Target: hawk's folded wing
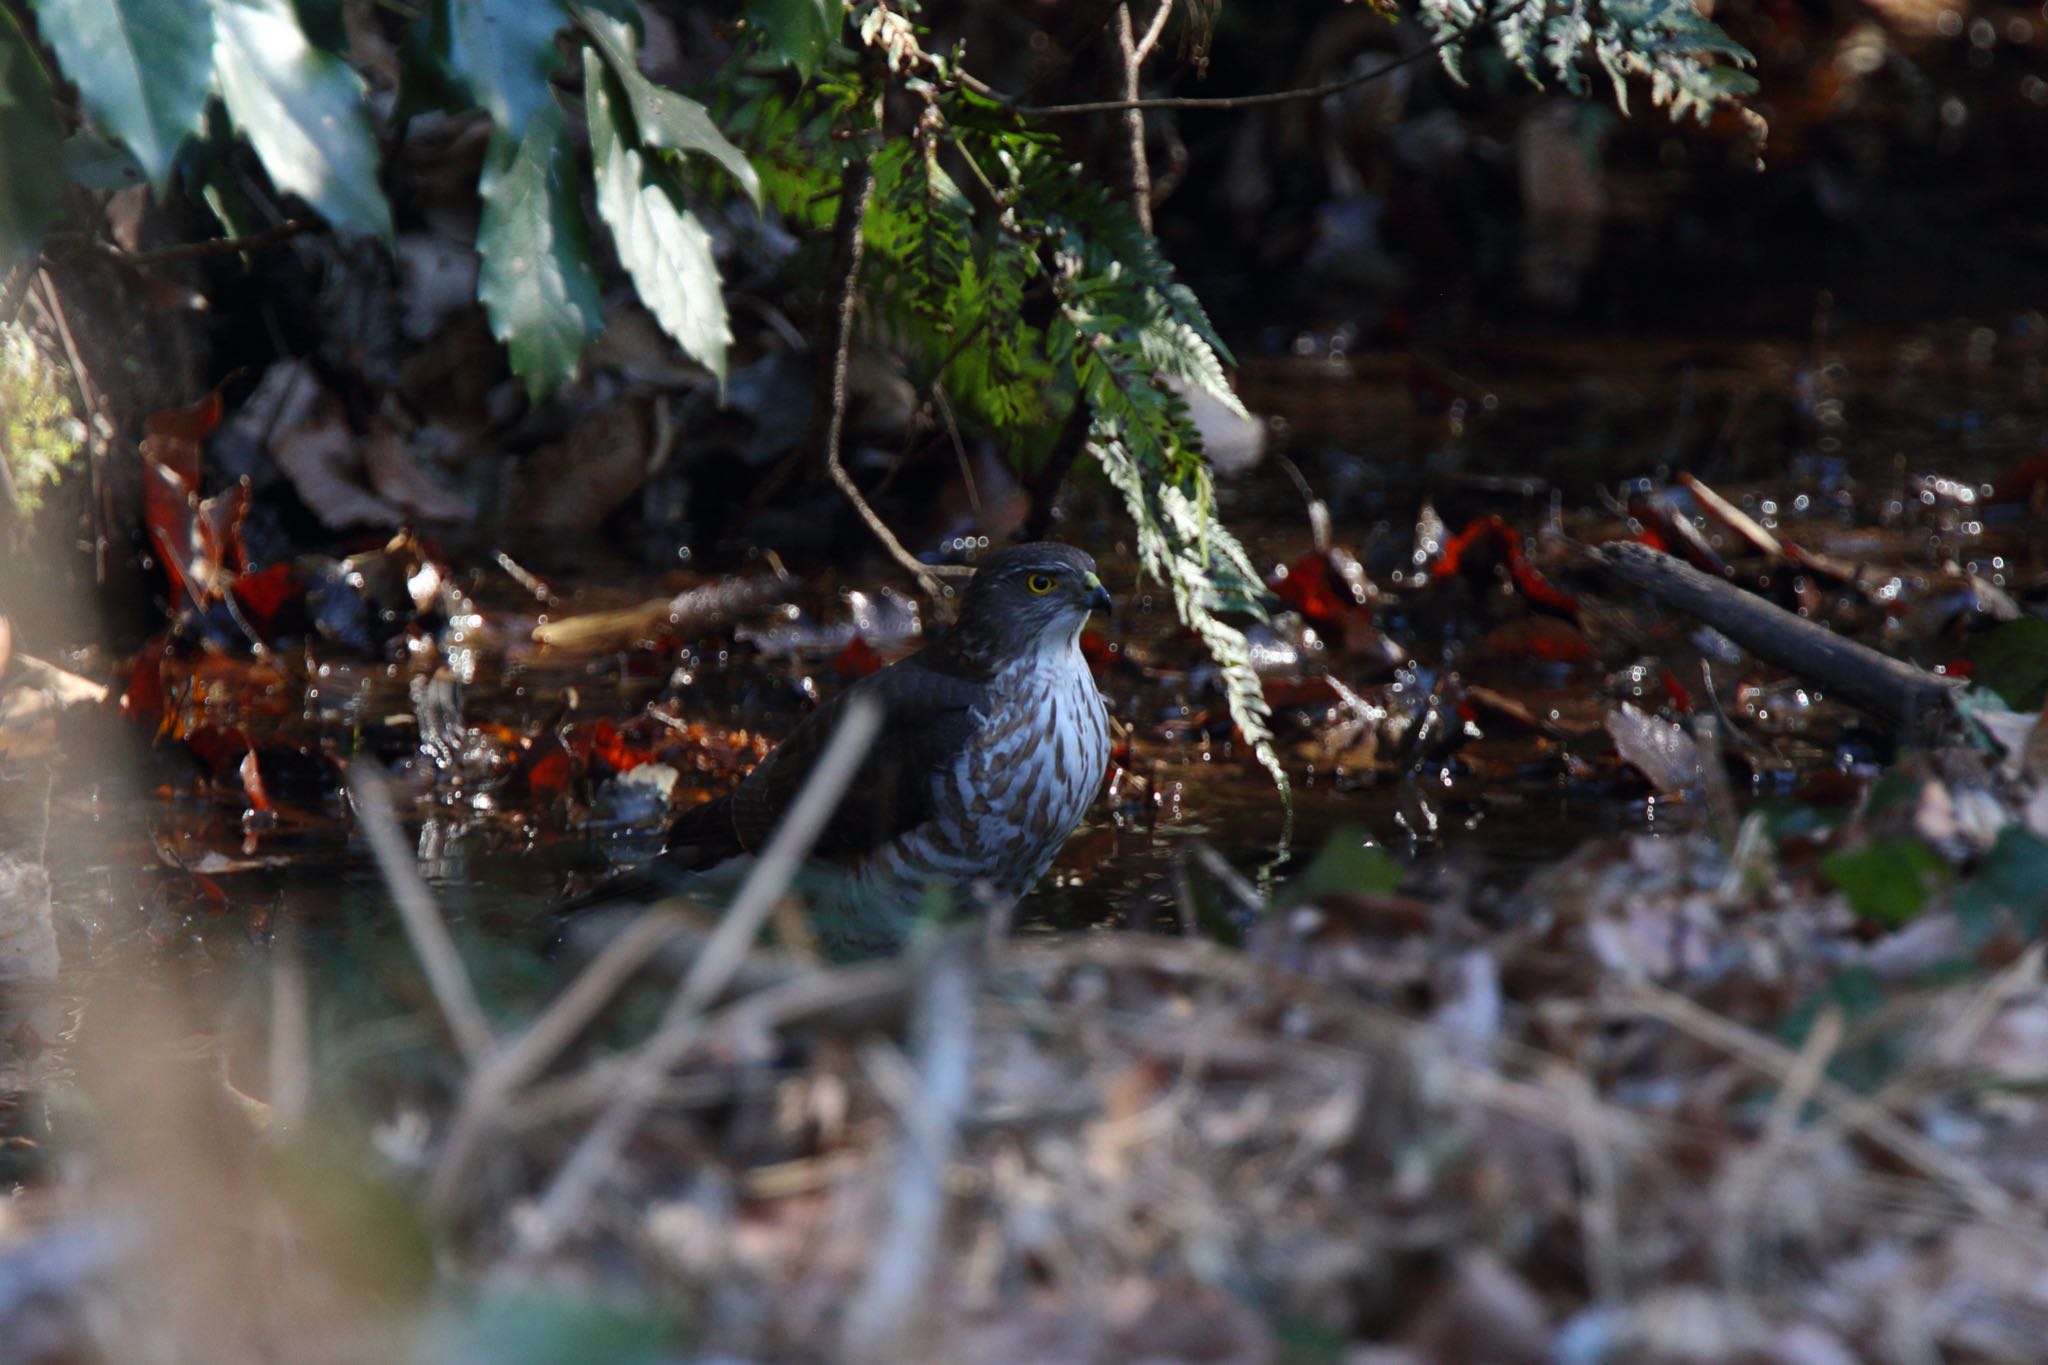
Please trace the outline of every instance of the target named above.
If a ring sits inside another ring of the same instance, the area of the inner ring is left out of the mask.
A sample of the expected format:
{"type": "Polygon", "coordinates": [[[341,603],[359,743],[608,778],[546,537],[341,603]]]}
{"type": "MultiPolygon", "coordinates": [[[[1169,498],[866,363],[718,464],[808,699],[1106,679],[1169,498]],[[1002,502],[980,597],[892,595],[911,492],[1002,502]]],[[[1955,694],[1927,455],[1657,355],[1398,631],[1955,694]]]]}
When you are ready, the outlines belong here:
{"type": "Polygon", "coordinates": [[[826,857],[855,857],[897,837],[932,817],[936,779],[950,766],[974,733],[987,684],[932,667],[921,652],[864,678],[807,716],[730,794],[682,815],[671,830],[668,858],[697,868],[739,852],[759,852],[801,791],[852,698],[864,696],[880,704],[883,713],[878,734],[818,841],[815,852],[826,857]]]}

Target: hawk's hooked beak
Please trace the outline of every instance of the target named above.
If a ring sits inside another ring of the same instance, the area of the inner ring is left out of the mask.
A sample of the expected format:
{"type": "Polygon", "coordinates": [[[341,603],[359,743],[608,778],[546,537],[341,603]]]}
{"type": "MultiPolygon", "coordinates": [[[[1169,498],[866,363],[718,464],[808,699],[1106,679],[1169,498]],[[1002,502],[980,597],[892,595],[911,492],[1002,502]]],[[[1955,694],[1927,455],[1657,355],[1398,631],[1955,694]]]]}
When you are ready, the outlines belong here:
{"type": "Polygon", "coordinates": [[[1086,576],[1085,582],[1092,590],[1086,600],[1086,604],[1090,610],[1109,610],[1113,605],[1111,596],[1094,572],[1086,576]]]}

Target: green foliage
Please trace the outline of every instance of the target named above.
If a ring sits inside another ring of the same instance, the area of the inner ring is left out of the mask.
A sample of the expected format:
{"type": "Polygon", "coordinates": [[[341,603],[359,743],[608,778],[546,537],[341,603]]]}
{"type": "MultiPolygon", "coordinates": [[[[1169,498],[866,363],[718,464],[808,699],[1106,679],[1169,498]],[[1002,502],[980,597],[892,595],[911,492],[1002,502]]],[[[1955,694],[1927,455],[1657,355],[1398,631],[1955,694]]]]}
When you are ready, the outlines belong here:
{"type": "Polygon", "coordinates": [[[0,458],[4,458],[15,496],[23,512],[34,512],[54,484],[71,468],[84,448],[86,429],[75,413],[63,377],[38,346],[31,330],[18,324],[0,325],[0,443],[0,458]]]}
{"type": "Polygon", "coordinates": [[[675,1326],[630,1307],[612,1307],[590,1296],[561,1292],[508,1290],[492,1293],[463,1308],[448,1310],[429,1330],[416,1358],[454,1365],[651,1365],[680,1358],[671,1347],[675,1326]]]}
{"type": "Polygon", "coordinates": [[[440,54],[450,74],[462,83],[491,117],[499,134],[522,135],[529,120],[554,101],[547,82],[560,61],[554,38],[568,18],[555,0],[433,0],[441,12],[436,28],[446,43],[440,54]]]}
{"type": "Polygon", "coordinates": [[[1973,935],[1988,932],[2000,911],[2012,914],[2022,934],[2037,935],[2048,921],[2048,843],[2020,825],[2008,825],[2000,834],[1969,880],[1955,895],[1954,902],[1958,916],[1973,935]]]}
{"type": "Polygon", "coordinates": [[[763,33],[768,51],[780,62],[795,69],[807,82],[823,61],[843,21],[844,9],[843,0],[756,0],[747,9],[748,20],[763,33]]]}
{"type": "Polygon", "coordinates": [[[2003,623],[1975,641],[1970,652],[1976,667],[1975,682],[1997,693],[2010,706],[2017,710],[2035,710],[2048,701],[2048,620],[2028,617],[2003,623]]]}
{"type": "Polygon", "coordinates": [[[686,352],[724,380],[730,332],[708,233],[682,203],[679,188],[666,168],[636,147],[626,94],[595,52],[584,51],[586,103],[596,175],[598,212],[611,230],[619,257],[653,315],[686,352]]]}
{"type": "Polygon", "coordinates": [[[1752,55],[1702,14],[1692,0],[1525,0],[1497,11],[1480,0],[1421,0],[1418,15],[1435,40],[1445,43],[1441,55],[1446,70],[1460,80],[1462,49],[1490,24],[1506,57],[1535,84],[1553,81],[1582,99],[1588,95],[1591,74],[1606,76],[1617,104],[1626,112],[1630,78],[1647,79],[1653,105],[1667,108],[1673,121],[1691,113],[1703,124],[1717,108],[1732,107],[1758,87],[1753,77],[1735,67],[1754,63],[1752,55]]]}
{"type": "Polygon", "coordinates": [[[364,83],[344,61],[312,46],[287,0],[218,0],[215,10],[215,58],[223,101],[236,126],[249,140],[278,188],[302,197],[339,230],[388,238],[393,234],[390,211],[377,178],[378,149],[370,124],[364,83]]]}
{"type": "Polygon", "coordinates": [[[1291,884],[1282,900],[1297,903],[1332,894],[1385,895],[1398,890],[1403,875],[1400,865],[1385,850],[1369,842],[1366,831],[1353,825],[1337,829],[1319,850],[1307,869],[1291,884]]]}
{"type": "Polygon", "coordinates": [[[1950,868],[1938,854],[1917,839],[1904,836],[1875,840],[1861,846],[1829,853],[1821,862],[1823,872],[1844,894],[1857,915],[1888,927],[1898,927],[1920,914],[1930,896],[1950,879],[1950,868]]]}
{"type": "Polygon", "coordinates": [[[37,26],[80,91],[81,101],[95,122],[126,144],[159,192],[165,187],[179,143],[198,126],[214,77],[213,36],[206,0],[36,0],[37,26]]]}
{"type": "Polygon", "coordinates": [[[636,56],[637,42],[629,23],[599,10],[576,5],[576,18],[627,97],[640,142],[645,148],[705,155],[721,166],[758,207],[762,201],[758,175],[745,156],[720,131],[700,102],[654,84],[639,72],[636,56]]]}
{"type": "Polygon", "coordinates": [[[479,292],[495,336],[506,346],[513,370],[522,377],[535,401],[572,377],[585,346],[602,329],[603,311],[599,283],[591,257],[585,220],[572,178],[574,167],[562,112],[550,99],[526,125],[524,137],[516,141],[502,132],[494,133],[480,185],[483,207],[477,240],[481,260],[479,292]]]}
{"type": "Polygon", "coordinates": [[[62,155],[63,133],[53,106],[51,84],[34,48],[13,28],[0,28],[0,269],[11,269],[20,258],[33,255],[60,203],[61,183],[49,171],[62,155]]]}

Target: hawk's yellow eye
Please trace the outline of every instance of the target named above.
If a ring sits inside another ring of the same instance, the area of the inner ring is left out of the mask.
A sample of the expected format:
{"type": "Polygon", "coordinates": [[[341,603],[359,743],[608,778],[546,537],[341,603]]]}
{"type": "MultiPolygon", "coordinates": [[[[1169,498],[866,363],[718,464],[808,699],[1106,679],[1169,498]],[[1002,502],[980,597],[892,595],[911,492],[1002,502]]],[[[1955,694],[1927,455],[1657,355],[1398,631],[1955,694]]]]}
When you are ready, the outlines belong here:
{"type": "Polygon", "coordinates": [[[1028,576],[1026,580],[1026,585],[1030,592],[1036,595],[1043,595],[1051,592],[1056,585],[1056,579],[1050,575],[1042,573],[1035,573],[1028,576]]]}

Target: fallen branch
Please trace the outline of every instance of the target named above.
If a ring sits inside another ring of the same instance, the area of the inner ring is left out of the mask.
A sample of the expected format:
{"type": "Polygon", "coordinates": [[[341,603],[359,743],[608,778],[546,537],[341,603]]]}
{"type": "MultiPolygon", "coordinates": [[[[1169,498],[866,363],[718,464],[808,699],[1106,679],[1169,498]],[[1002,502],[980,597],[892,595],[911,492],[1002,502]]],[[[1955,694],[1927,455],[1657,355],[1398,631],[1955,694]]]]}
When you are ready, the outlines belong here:
{"type": "Polygon", "coordinates": [[[1846,638],[1783,609],[1743,589],[1703,573],[1667,555],[1640,544],[1621,542],[1602,546],[1593,553],[1610,573],[1675,611],[1703,622],[1765,661],[1787,669],[1820,690],[1841,698],[1876,718],[1912,732],[1927,733],[1953,718],[1960,684],[1846,638]]]}

